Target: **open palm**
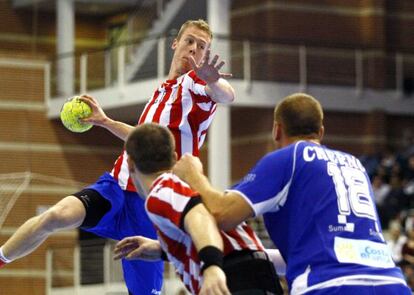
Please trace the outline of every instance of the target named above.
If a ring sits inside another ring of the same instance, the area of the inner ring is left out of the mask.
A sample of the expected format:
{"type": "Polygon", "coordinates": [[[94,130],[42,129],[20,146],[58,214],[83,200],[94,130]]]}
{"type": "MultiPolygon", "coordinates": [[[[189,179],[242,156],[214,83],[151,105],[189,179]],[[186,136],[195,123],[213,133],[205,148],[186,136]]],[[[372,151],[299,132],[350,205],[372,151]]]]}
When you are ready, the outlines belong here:
{"type": "Polygon", "coordinates": [[[232,77],[232,73],[221,73],[220,70],[224,65],[226,63],[223,61],[218,62],[220,57],[216,54],[210,62],[210,49],[208,49],[203,59],[200,64],[197,64],[194,58],[191,55],[189,59],[191,65],[197,76],[208,84],[216,82],[220,78],[228,78],[232,77]]]}

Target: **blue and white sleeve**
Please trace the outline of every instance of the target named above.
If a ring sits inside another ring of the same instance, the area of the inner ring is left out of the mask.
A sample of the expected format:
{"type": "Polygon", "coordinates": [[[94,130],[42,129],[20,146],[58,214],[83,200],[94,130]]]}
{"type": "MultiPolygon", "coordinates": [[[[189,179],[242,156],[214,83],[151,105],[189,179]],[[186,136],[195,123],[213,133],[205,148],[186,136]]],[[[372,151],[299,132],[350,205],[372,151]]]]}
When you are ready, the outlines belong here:
{"type": "Polygon", "coordinates": [[[242,180],[242,181],[228,191],[234,191],[240,194],[254,210],[256,216],[261,215],[267,212],[275,212],[285,203],[291,180],[293,169],[293,160],[292,153],[284,150],[271,153],[263,157],[256,165],[242,180]]]}

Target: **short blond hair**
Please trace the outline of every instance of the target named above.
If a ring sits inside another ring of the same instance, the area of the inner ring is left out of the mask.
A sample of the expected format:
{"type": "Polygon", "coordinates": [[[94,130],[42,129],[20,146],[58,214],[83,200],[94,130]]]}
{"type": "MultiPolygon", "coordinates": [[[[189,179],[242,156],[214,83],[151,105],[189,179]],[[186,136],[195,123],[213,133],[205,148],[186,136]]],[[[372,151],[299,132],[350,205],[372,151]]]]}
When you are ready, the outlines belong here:
{"type": "Polygon", "coordinates": [[[282,125],[284,130],[288,136],[292,137],[297,136],[301,136],[310,137],[318,135],[320,130],[323,125],[323,117],[324,117],[322,108],[319,102],[312,96],[302,93],[296,93],[286,97],[275,107],[274,116],[274,120],[282,125]]]}
{"type": "Polygon", "coordinates": [[[177,35],[177,40],[179,40],[186,29],[191,26],[194,26],[203,31],[207,33],[210,37],[211,40],[213,38],[213,34],[208,24],[205,20],[201,19],[197,19],[199,20],[187,20],[181,27],[177,35]]]}

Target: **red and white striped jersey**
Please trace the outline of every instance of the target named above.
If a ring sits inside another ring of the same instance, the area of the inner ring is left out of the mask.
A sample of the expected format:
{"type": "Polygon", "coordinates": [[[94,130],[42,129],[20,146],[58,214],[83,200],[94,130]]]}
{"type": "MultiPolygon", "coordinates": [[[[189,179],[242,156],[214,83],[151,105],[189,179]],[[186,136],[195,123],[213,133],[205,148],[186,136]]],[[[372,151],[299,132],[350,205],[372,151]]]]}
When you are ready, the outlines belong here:
{"type": "MultiPolygon", "coordinates": [[[[139,120],[138,124],[153,122],[169,128],[175,139],[176,147],[176,151],[179,157],[185,153],[190,153],[197,156],[206,136],[207,130],[213,119],[216,109],[216,103],[206,94],[205,87],[206,83],[197,77],[194,71],[190,71],[174,80],[168,80],[161,85],[154,93],[152,97],[147,103],[139,120]]],[[[123,190],[135,191],[132,181],[129,176],[125,150],[118,158],[115,163],[111,174],[116,179],[123,190]]]]}
{"type": "MultiPolygon", "coordinates": [[[[182,229],[185,208],[192,198],[199,198],[198,193],[194,191],[185,183],[172,173],[164,173],[155,180],[146,200],[146,210],[150,218],[157,230],[157,234],[162,247],[167,254],[169,261],[174,264],[176,271],[189,291],[194,294],[198,294],[201,287],[200,263],[197,251],[190,236],[182,229]]],[[[231,231],[220,231],[224,244],[224,256],[235,250],[264,250],[263,245],[254,232],[247,224],[243,223],[231,231]]]]}

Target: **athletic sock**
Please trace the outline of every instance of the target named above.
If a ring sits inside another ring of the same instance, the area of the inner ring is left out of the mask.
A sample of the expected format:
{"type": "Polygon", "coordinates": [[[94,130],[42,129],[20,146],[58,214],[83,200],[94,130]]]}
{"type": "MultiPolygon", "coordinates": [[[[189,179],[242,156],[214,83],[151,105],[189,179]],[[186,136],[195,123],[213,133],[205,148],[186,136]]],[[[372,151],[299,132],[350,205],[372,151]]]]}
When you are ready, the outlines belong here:
{"type": "Polygon", "coordinates": [[[0,247],[0,268],[6,264],[11,262],[12,260],[6,258],[4,255],[2,247],[0,247]]]}

